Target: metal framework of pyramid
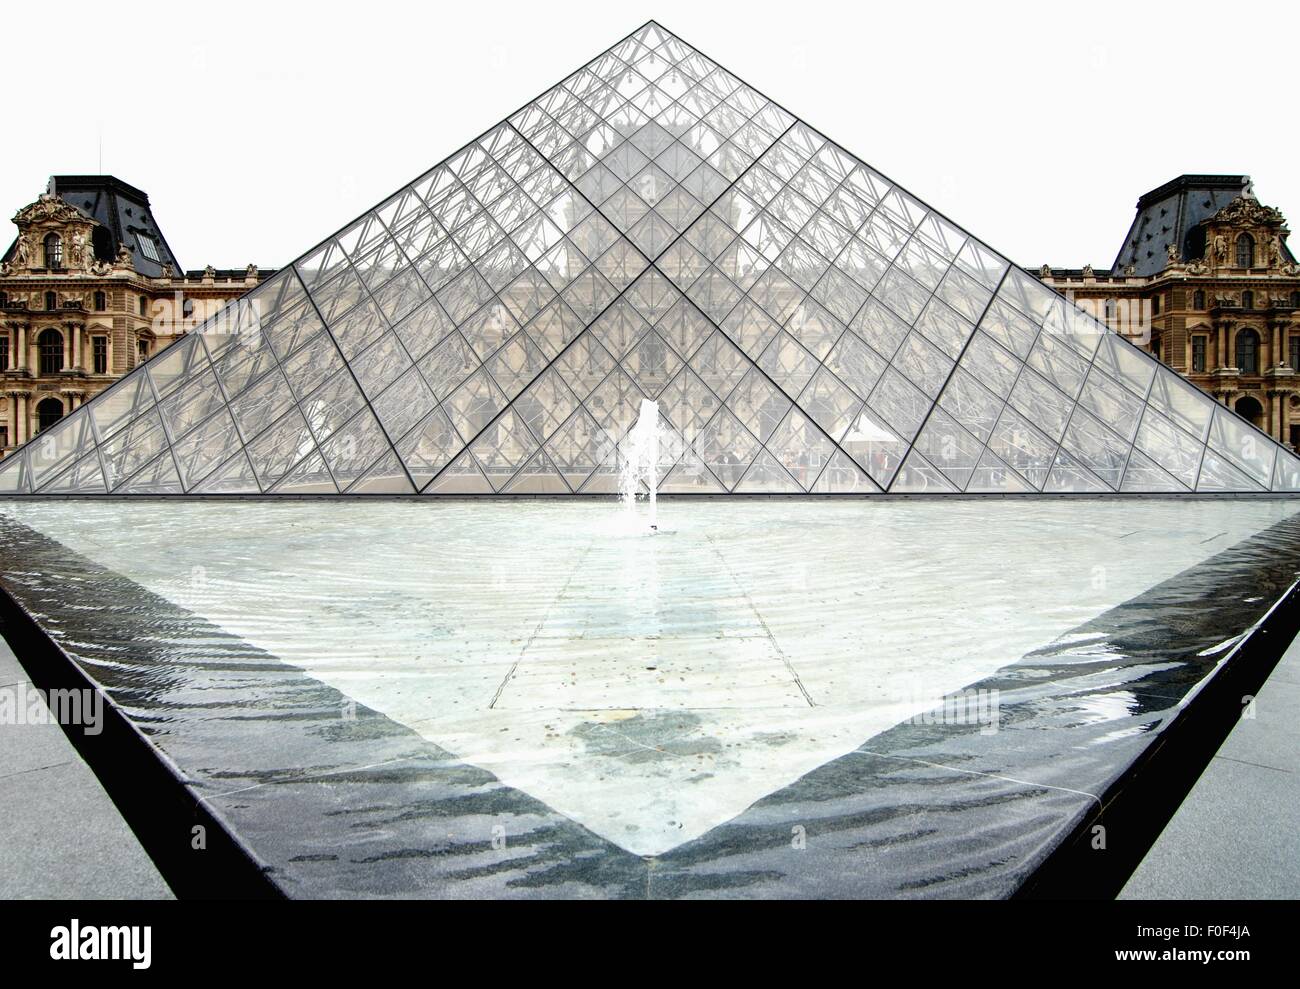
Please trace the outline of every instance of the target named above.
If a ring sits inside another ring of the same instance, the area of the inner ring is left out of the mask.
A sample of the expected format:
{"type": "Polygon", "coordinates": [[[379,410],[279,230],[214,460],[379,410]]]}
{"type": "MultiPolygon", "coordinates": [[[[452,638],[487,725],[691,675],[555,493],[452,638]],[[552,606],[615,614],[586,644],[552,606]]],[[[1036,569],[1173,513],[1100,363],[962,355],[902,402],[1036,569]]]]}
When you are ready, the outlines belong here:
{"type": "Polygon", "coordinates": [[[28,443],[0,465],[0,492],[46,494],[567,494],[617,491],[620,447],[645,397],[659,401],[663,429],[659,491],[671,493],[1160,493],[1300,490],[1300,461],[1261,432],[652,21],[28,443]]]}

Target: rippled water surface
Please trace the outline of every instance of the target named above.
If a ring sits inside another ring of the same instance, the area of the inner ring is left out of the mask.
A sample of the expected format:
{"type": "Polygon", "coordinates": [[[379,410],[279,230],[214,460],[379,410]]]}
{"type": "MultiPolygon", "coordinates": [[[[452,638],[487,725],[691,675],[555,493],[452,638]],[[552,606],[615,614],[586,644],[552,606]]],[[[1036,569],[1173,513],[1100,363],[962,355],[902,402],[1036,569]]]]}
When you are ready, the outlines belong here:
{"type": "Polygon", "coordinates": [[[1229,501],[787,502],[661,502],[659,534],[647,535],[611,504],[543,502],[178,502],[9,502],[0,511],[279,657],[637,854],[660,854],[731,818],[760,798],[1114,606],[1295,512],[1294,502],[1229,501]]]}

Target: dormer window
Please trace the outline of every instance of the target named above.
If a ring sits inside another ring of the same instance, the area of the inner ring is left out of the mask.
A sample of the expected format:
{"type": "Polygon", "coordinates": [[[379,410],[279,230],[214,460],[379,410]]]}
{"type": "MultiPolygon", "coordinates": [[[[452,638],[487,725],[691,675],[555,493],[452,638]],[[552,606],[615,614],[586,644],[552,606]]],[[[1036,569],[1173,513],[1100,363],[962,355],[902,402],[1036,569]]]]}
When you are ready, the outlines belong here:
{"type": "Polygon", "coordinates": [[[44,238],[44,245],[45,267],[51,269],[58,269],[62,267],[63,254],[61,237],[57,234],[51,233],[44,238]]]}
{"type": "Polygon", "coordinates": [[[1254,266],[1254,257],[1255,245],[1253,237],[1245,232],[1238,236],[1236,244],[1237,268],[1250,268],[1254,266]]]}
{"type": "Polygon", "coordinates": [[[146,234],[141,233],[137,233],[136,238],[141,254],[147,259],[155,263],[161,263],[161,258],[156,243],[152,237],[146,234]]]}

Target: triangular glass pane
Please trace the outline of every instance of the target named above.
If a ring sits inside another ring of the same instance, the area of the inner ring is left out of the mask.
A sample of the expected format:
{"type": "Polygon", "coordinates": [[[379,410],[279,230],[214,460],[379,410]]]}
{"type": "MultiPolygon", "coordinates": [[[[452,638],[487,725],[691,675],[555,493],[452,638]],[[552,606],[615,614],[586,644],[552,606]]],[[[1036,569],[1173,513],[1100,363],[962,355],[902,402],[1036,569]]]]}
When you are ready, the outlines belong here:
{"type": "Polygon", "coordinates": [[[1111,490],[1080,462],[1065,450],[1061,450],[1057,454],[1054,465],[1047,476],[1043,490],[1052,493],[1106,493],[1111,490]]]}
{"type": "Polygon", "coordinates": [[[982,453],[982,445],[951,417],[937,407],[932,413],[917,438],[915,447],[929,463],[938,468],[958,489],[965,490],[982,453]]]}
{"type": "Polygon", "coordinates": [[[470,450],[495,490],[502,490],[521,465],[538,448],[538,442],[519,415],[514,410],[509,410],[492,422],[471,445],[470,450]]]}
{"type": "Polygon", "coordinates": [[[20,448],[0,462],[0,492],[9,493],[30,493],[31,487],[27,465],[27,451],[20,448]]]}
{"type": "Polygon", "coordinates": [[[815,423],[796,408],[792,411],[767,442],[767,447],[804,490],[810,490],[822,471],[837,451],[833,442],[819,429],[815,423]]]}
{"type": "Polygon", "coordinates": [[[42,430],[28,447],[28,464],[33,484],[39,489],[51,478],[95,446],[88,416],[74,412],[49,428],[42,430]]]}
{"type": "Polygon", "coordinates": [[[505,488],[504,492],[510,494],[569,494],[569,487],[546,455],[539,450],[520,470],[505,488]]]}
{"type": "Polygon", "coordinates": [[[1061,446],[1079,460],[1099,478],[1113,489],[1118,490],[1130,449],[1127,441],[1117,435],[1098,420],[1081,409],[1076,409],[1061,446]]]}
{"type": "Polygon", "coordinates": [[[1261,486],[1236,467],[1228,460],[1211,449],[1207,449],[1203,458],[1196,488],[1197,492],[1241,492],[1261,490],[1261,486]]]}
{"type": "Polygon", "coordinates": [[[729,409],[723,409],[702,430],[695,441],[694,450],[704,464],[725,488],[732,491],[761,448],[759,441],[729,409]]]}
{"type": "Polygon", "coordinates": [[[1005,465],[986,450],[982,455],[965,488],[966,493],[1031,493],[1035,490],[1017,473],[1005,465]]]}
{"type": "Polygon", "coordinates": [[[1200,441],[1204,442],[1217,404],[1208,396],[1171,370],[1160,368],[1156,374],[1149,399],[1150,405],[1200,441]]]}
{"type": "Polygon", "coordinates": [[[1008,408],[1003,411],[988,443],[989,449],[1005,463],[1016,470],[1037,489],[1041,489],[1053,462],[1056,444],[1046,437],[1026,419],[1008,408]]]}
{"type": "Polygon", "coordinates": [[[350,494],[406,494],[415,493],[411,481],[397,456],[391,450],[346,490],[350,494]]]}
{"type": "Polygon", "coordinates": [[[1153,461],[1140,452],[1134,450],[1129,460],[1120,489],[1125,492],[1184,492],[1190,489],[1179,483],[1175,478],[1153,461]]]}
{"type": "Polygon", "coordinates": [[[829,460],[812,489],[814,493],[825,494],[877,494],[880,489],[870,481],[864,472],[841,450],[837,450],[829,460]]]}
{"type": "Polygon", "coordinates": [[[891,429],[883,419],[867,408],[862,408],[845,434],[838,442],[840,447],[854,459],[883,490],[888,488],[908,451],[908,441],[891,429]]]}
{"type": "Polygon", "coordinates": [[[86,493],[101,494],[107,491],[98,455],[94,450],[59,475],[49,480],[41,489],[43,493],[86,493]]]}
{"type": "Polygon", "coordinates": [[[114,489],[114,494],[135,494],[139,495],[178,494],[185,492],[171,454],[165,452],[114,489]]]}
{"type": "Polygon", "coordinates": [[[199,493],[244,494],[258,494],[261,490],[246,454],[241,450],[227,462],[212,472],[192,490],[199,493]]]}
{"type": "Polygon", "coordinates": [[[735,491],[739,493],[799,493],[803,490],[770,452],[762,450],[736,486],[735,491]]]}
{"type": "Polygon", "coordinates": [[[579,489],[595,469],[612,455],[615,445],[613,440],[585,409],[579,409],[546,441],[546,450],[559,471],[573,490],[579,489]]]}
{"type": "Polygon", "coordinates": [[[422,494],[490,494],[494,491],[469,452],[465,451],[422,490],[422,494]]]}
{"type": "Polygon", "coordinates": [[[243,447],[234,422],[229,413],[223,409],[174,445],[172,449],[181,478],[186,488],[193,488],[217,466],[243,447]]]}
{"type": "Polygon", "coordinates": [[[658,492],[665,493],[708,494],[725,494],[726,490],[693,449],[687,449],[678,463],[677,463],[659,485],[658,492]]]}
{"type": "Polygon", "coordinates": [[[1221,406],[1216,408],[1210,431],[1209,442],[1211,449],[1224,456],[1261,486],[1268,486],[1271,480],[1277,447],[1269,438],[1221,406]]]}
{"type": "Polygon", "coordinates": [[[1295,491],[1300,490],[1300,459],[1286,451],[1279,451],[1272,481],[1271,489],[1275,491],[1295,491]]]}
{"type": "Polygon", "coordinates": [[[306,422],[300,413],[294,409],[247,447],[253,469],[264,488],[269,488],[292,468],[316,449],[314,438],[306,422]]]}
{"type": "Polygon", "coordinates": [[[579,493],[613,495],[621,493],[621,476],[620,457],[616,448],[589,476],[583,485],[579,493]]]}
{"type": "Polygon", "coordinates": [[[942,494],[955,493],[959,490],[938,470],[914,450],[907,457],[889,489],[893,493],[920,494],[942,494]]]}
{"type": "Polygon", "coordinates": [[[111,491],[167,448],[166,438],[157,409],[152,409],[100,445],[106,477],[111,491]]]}
{"type": "Polygon", "coordinates": [[[1148,456],[1189,489],[1195,485],[1204,448],[1200,443],[1149,406],[1144,414],[1136,438],[1136,448],[1148,456]]]}
{"type": "Polygon", "coordinates": [[[277,494],[337,494],[338,489],[322,457],[319,452],[313,452],[284,477],[271,492],[277,494]]]}
{"type": "Polygon", "coordinates": [[[434,408],[419,425],[408,432],[396,446],[399,453],[416,486],[422,486],[449,463],[465,444],[454,429],[445,412],[440,408],[434,408]]]}
{"type": "Polygon", "coordinates": [[[947,412],[981,443],[987,442],[1003,406],[1003,401],[982,385],[975,377],[959,366],[940,396],[939,405],[947,412]]]}
{"type": "Polygon", "coordinates": [[[143,368],[139,368],[115,383],[87,404],[98,440],[102,442],[153,404],[153,393],[143,368]]]}

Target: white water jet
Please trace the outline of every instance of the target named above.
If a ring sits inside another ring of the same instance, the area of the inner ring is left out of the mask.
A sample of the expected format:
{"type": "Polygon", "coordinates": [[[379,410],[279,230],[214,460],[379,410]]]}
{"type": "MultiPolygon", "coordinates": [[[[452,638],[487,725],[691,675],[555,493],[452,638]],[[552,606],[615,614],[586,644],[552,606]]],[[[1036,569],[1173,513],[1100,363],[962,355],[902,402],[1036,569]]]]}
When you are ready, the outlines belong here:
{"type": "Polygon", "coordinates": [[[639,482],[644,481],[647,487],[650,510],[650,530],[657,530],[657,468],[659,453],[659,414],[657,401],[642,399],[638,420],[623,442],[620,488],[620,499],[630,513],[635,507],[639,482]]]}

